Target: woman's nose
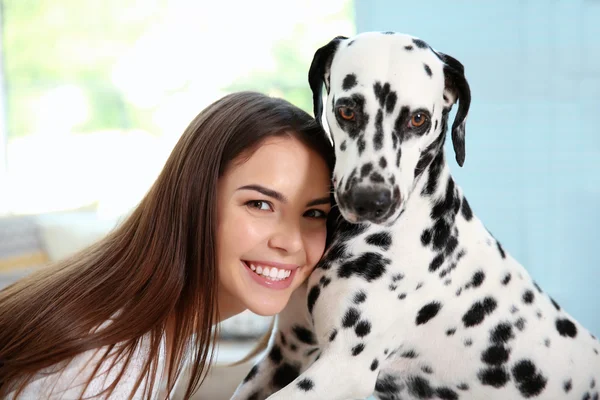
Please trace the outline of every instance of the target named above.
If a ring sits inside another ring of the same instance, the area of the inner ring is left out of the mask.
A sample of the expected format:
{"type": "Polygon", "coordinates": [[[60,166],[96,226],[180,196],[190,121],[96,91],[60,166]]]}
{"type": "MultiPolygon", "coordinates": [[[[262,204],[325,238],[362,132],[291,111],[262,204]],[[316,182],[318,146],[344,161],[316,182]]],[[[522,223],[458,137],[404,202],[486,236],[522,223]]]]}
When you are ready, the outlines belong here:
{"type": "Polygon", "coordinates": [[[280,250],[287,252],[285,253],[294,254],[300,252],[303,248],[303,242],[300,227],[296,224],[287,223],[289,224],[282,224],[276,232],[271,237],[269,241],[270,247],[280,250]]]}

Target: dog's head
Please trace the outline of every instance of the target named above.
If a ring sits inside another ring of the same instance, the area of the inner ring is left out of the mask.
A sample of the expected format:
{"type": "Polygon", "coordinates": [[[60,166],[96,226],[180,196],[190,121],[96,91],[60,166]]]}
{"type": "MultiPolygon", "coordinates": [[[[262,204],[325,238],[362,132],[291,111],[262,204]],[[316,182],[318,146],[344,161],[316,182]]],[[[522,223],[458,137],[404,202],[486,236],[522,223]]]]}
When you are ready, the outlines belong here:
{"type": "Polygon", "coordinates": [[[334,173],[335,196],[343,216],[350,222],[368,222],[385,225],[397,219],[423,172],[443,148],[448,115],[452,105],[458,101],[459,105],[452,127],[452,138],[457,162],[462,167],[465,157],[465,124],[470,102],[470,91],[462,64],[452,57],[434,50],[423,41],[410,35],[368,32],[349,38],[338,36],[316,51],[309,72],[309,82],[313,93],[314,115],[320,122],[323,110],[322,89],[324,84],[327,94],[325,116],[335,146],[336,162],[334,173]]]}

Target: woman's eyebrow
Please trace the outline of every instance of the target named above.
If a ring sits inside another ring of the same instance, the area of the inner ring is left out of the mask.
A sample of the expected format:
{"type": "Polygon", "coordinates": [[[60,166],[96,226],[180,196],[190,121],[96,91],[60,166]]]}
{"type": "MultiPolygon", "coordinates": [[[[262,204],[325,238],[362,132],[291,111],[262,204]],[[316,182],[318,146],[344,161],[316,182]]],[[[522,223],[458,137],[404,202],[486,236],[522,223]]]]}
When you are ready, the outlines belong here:
{"type": "Polygon", "coordinates": [[[245,185],[238,188],[237,190],[251,190],[256,191],[264,195],[275,199],[283,203],[287,203],[288,201],[286,197],[282,194],[276,191],[257,184],[252,184],[250,185],[245,185]]]}
{"type": "Polygon", "coordinates": [[[315,206],[317,205],[330,204],[331,201],[329,196],[327,196],[325,197],[319,198],[312,200],[311,201],[307,203],[307,207],[315,206]]]}

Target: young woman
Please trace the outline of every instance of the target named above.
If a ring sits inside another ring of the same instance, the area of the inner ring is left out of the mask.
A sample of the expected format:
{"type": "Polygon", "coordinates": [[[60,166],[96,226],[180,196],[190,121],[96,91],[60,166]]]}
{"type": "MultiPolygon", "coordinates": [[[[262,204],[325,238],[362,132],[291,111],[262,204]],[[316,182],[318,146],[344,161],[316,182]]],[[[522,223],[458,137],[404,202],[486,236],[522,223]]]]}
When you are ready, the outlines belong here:
{"type": "Polygon", "coordinates": [[[101,241],[65,261],[35,273],[0,292],[0,398],[21,399],[125,398],[148,399],[164,398],[171,393],[185,361],[192,366],[186,393],[186,400],[201,383],[212,359],[211,346],[215,339],[215,324],[247,309],[261,315],[274,315],[284,308],[291,294],[308,276],[326,248],[326,219],[331,206],[330,181],[334,155],[330,142],[311,116],[286,101],[251,92],[240,92],[223,97],[201,112],[183,133],[153,187],[125,221],[101,241]]]}

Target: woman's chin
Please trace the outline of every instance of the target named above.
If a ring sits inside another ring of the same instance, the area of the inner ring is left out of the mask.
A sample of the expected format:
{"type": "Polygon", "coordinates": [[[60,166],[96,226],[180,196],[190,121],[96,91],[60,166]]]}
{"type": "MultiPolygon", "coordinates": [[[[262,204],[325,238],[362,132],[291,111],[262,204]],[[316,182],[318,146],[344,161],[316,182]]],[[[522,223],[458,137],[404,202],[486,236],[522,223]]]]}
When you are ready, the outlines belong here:
{"type": "Polygon", "coordinates": [[[282,299],[278,302],[271,298],[264,302],[256,302],[256,299],[249,304],[247,304],[249,310],[255,314],[266,317],[273,316],[281,312],[284,308],[290,298],[282,299]]]}

